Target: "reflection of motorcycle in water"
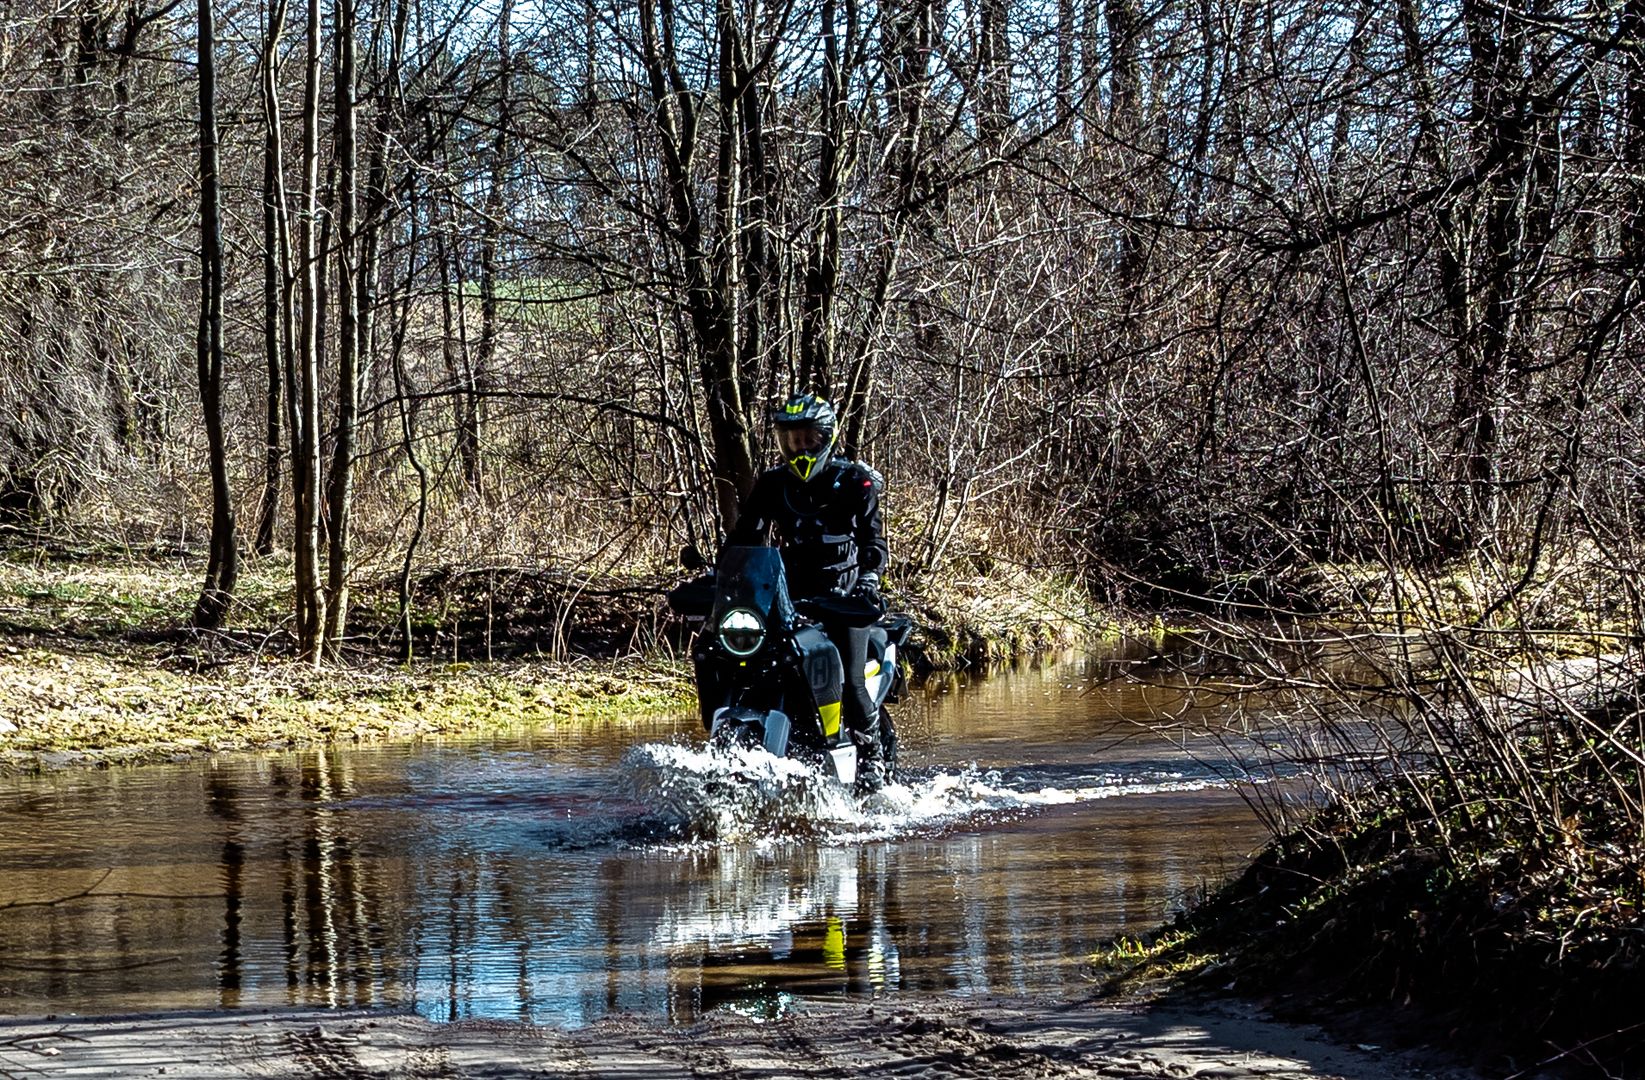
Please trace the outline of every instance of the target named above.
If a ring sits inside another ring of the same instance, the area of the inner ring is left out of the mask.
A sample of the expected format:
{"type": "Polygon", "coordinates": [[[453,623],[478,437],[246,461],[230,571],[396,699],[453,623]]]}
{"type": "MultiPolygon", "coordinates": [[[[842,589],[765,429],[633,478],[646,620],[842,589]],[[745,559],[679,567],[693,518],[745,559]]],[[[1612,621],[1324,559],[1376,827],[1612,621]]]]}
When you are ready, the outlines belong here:
{"type": "Polygon", "coordinates": [[[610,890],[621,898],[626,920],[646,928],[643,946],[647,956],[660,952],[670,955],[670,979],[684,980],[690,1001],[679,1000],[674,1009],[686,1020],[718,1005],[728,1005],[740,1012],[781,1015],[784,997],[839,992],[866,994],[898,989],[904,985],[902,943],[907,924],[892,866],[893,855],[885,845],[838,847],[785,845],[773,850],[741,845],[695,851],[686,864],[643,858],[612,859],[602,873],[610,890]]]}
{"type": "Polygon", "coordinates": [[[703,720],[713,740],[761,745],[774,756],[807,759],[823,765],[842,782],[868,791],[894,778],[897,738],[886,704],[895,701],[903,681],[898,655],[913,625],[905,615],[882,615],[878,608],[852,596],[790,600],[780,553],[776,548],[728,546],[722,550],[711,578],[688,583],[669,593],[671,607],[689,617],[707,619],[693,653],[703,720]],[[842,707],[853,710],[861,723],[842,723],[842,707]],[[848,649],[844,658],[824,626],[848,649]]]}

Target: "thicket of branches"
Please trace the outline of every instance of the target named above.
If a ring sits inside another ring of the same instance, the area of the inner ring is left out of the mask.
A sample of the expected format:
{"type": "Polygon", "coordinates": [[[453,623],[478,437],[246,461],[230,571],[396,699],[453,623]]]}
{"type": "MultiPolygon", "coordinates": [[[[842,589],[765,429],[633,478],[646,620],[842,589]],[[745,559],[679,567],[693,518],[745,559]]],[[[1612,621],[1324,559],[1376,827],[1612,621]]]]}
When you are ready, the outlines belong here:
{"type": "Polygon", "coordinates": [[[1645,796],[1639,654],[1645,447],[1640,273],[1645,261],[1645,0],[696,0],[156,0],[0,5],[0,528],[65,517],[183,540],[235,527],[241,549],[295,553],[298,644],[313,657],[340,640],[356,568],[401,567],[404,597],[418,562],[552,561],[602,571],[661,561],[684,540],[710,547],[761,463],[764,409],[793,387],[823,390],[845,407],[847,443],[886,473],[896,573],[1014,558],[1109,582],[1270,602],[1307,574],[1385,630],[1348,678],[1327,664],[1302,730],[1348,793],[1389,782],[1389,801],[1346,802],[1346,821],[1370,837],[1396,804],[1407,849],[1439,854],[1459,925],[1517,936],[1557,969],[1569,950],[1635,988],[1645,796]],[[1556,679],[1531,709],[1504,704],[1524,664],[1558,673],[1577,640],[1608,657],[1599,680],[1556,679]],[[1396,723],[1366,729],[1365,687],[1397,696],[1396,723]],[[1585,640],[1532,633],[1577,612],[1585,640]],[[221,454],[212,454],[201,405],[224,421],[221,454]],[[221,273],[221,376],[212,286],[221,273]]]}
{"type": "MultiPolygon", "coordinates": [[[[994,551],[1103,577],[1114,568],[1180,588],[1309,558],[1428,564],[1477,553],[1523,568],[1556,543],[1588,542],[1628,567],[1642,498],[1639,291],[1645,92],[1640,0],[1418,5],[1414,0],[1085,0],[1038,6],[1001,0],[643,0],[334,0],[216,0],[214,107],[221,140],[227,473],[243,548],[309,550],[308,625],[323,627],[325,563],[388,565],[415,543],[458,560],[500,551],[613,566],[714,536],[762,460],[763,411],[793,386],[817,387],[845,405],[850,443],[889,475],[899,560],[918,570],[985,536],[994,551]]],[[[207,497],[204,439],[187,345],[200,308],[200,99],[195,4],[166,0],[67,0],[0,11],[0,365],[0,509],[11,521],[75,513],[198,533],[207,497]]]]}

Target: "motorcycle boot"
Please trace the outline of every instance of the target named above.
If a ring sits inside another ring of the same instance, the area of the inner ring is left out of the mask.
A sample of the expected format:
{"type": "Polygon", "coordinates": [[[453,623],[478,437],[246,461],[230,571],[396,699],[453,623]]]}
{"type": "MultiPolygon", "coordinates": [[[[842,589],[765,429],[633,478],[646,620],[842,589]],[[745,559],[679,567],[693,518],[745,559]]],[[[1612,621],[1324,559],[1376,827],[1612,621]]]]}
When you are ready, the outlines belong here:
{"type": "Polygon", "coordinates": [[[877,630],[873,627],[852,626],[836,628],[842,642],[845,676],[844,706],[845,722],[859,750],[858,787],[866,792],[876,790],[891,779],[894,765],[886,751],[888,718],[884,717],[868,681],[880,666],[871,649],[877,630]]]}

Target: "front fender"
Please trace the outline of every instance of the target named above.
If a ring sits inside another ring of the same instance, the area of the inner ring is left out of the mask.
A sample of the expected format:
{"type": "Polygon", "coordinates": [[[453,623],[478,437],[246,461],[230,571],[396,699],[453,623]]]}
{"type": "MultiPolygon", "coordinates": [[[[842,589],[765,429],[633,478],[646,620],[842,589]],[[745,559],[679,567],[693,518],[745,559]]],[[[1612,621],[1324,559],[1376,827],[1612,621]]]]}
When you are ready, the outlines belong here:
{"type": "Polygon", "coordinates": [[[736,740],[761,745],[775,757],[786,756],[793,723],[786,713],[779,710],[761,710],[732,706],[717,709],[711,721],[710,732],[711,738],[717,740],[736,740]]]}

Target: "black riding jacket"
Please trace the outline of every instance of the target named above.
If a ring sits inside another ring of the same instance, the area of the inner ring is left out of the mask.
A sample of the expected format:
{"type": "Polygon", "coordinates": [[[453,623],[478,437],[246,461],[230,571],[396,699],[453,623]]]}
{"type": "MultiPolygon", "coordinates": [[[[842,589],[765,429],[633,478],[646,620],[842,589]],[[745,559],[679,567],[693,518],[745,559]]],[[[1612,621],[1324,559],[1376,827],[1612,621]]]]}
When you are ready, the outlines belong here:
{"type": "Polygon", "coordinates": [[[738,545],[764,545],[774,531],[781,551],[791,595],[797,598],[849,593],[863,575],[880,575],[888,562],[879,502],[882,480],[870,466],[835,456],[809,480],[803,482],[783,465],[763,471],[743,505],[727,542],[738,545]]]}

